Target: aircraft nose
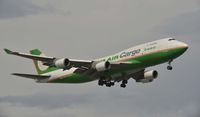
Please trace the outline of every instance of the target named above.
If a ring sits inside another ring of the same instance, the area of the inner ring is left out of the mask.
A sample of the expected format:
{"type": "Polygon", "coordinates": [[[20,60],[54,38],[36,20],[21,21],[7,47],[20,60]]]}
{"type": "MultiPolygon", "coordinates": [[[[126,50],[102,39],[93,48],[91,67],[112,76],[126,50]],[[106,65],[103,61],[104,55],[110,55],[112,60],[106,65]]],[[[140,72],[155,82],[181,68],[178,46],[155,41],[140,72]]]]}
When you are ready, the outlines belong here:
{"type": "Polygon", "coordinates": [[[181,52],[182,53],[183,53],[189,48],[188,44],[182,42],[181,45],[181,49],[182,47],[181,52]]]}
{"type": "Polygon", "coordinates": [[[188,44],[184,43],[182,44],[183,48],[184,50],[185,48],[185,52],[189,47],[188,44]]]}

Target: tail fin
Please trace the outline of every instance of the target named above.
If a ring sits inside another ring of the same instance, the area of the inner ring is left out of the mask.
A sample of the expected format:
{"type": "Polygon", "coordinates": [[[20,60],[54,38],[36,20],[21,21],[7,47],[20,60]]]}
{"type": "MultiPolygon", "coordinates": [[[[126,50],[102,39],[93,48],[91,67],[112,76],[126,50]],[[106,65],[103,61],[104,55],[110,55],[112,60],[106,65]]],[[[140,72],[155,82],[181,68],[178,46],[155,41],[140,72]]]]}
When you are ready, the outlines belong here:
{"type": "MultiPolygon", "coordinates": [[[[57,68],[51,67],[50,67],[43,65],[44,64],[40,61],[33,60],[36,70],[38,74],[42,74],[50,72],[57,70],[57,68]]],[[[30,53],[33,55],[35,55],[42,56],[40,55],[44,56],[44,54],[38,49],[33,49],[35,50],[31,50],[30,53]]]]}

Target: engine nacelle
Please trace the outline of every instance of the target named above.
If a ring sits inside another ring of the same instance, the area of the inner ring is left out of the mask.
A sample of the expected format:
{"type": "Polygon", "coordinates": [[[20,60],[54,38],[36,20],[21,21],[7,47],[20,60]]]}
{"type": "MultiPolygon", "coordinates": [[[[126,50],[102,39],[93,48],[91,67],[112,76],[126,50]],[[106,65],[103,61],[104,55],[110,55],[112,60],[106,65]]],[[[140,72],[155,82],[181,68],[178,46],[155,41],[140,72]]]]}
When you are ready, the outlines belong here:
{"type": "Polygon", "coordinates": [[[69,59],[65,58],[61,59],[54,60],[56,61],[54,63],[55,67],[60,68],[66,68],[70,66],[70,62],[69,59]]]}
{"type": "Polygon", "coordinates": [[[140,80],[139,81],[139,82],[146,83],[152,82],[152,81],[158,77],[158,72],[154,70],[150,71],[148,71],[144,72],[144,78],[140,80]]]}
{"type": "Polygon", "coordinates": [[[111,68],[110,62],[106,61],[107,62],[100,62],[95,65],[95,69],[99,72],[105,71],[111,68]]]}
{"type": "Polygon", "coordinates": [[[158,76],[158,72],[155,70],[151,70],[153,71],[146,71],[144,74],[144,78],[147,79],[156,79],[158,76]]]}

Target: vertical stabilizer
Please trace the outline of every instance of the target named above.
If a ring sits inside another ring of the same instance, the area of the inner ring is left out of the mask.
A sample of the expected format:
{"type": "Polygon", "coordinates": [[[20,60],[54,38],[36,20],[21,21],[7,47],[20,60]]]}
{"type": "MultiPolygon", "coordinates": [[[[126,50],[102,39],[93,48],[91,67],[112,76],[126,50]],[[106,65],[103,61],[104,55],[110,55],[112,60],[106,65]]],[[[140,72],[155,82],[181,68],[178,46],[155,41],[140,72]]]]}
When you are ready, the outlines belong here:
{"type": "MultiPolygon", "coordinates": [[[[57,70],[57,68],[50,67],[43,65],[44,64],[40,61],[33,60],[36,70],[38,74],[42,74],[57,70]]],[[[30,52],[32,55],[45,56],[39,49],[33,49],[35,50],[31,50],[30,52]]]]}

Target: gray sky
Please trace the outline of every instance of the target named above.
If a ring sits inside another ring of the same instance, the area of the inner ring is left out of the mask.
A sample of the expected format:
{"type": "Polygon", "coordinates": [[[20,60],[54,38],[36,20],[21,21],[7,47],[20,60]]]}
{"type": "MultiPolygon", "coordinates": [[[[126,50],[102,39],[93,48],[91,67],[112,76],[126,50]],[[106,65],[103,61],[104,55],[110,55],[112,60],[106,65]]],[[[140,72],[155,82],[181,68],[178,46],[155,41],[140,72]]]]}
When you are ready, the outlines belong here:
{"type": "Polygon", "coordinates": [[[0,44],[1,50],[5,47],[24,52],[34,48],[39,48],[50,56],[75,58],[80,59],[92,59],[112,54],[126,48],[142,43],[166,37],[174,37],[189,44],[190,48],[187,52],[173,63],[174,69],[172,72],[166,70],[166,64],[154,67],[148,69],[155,69],[159,71],[159,78],[152,83],[148,84],[138,84],[130,80],[127,89],[122,89],[117,85],[111,88],[101,87],[97,86],[97,82],[93,82],[75,85],[71,84],[37,84],[30,80],[16,77],[9,74],[13,72],[35,73],[33,63],[29,60],[12,56],[8,56],[2,51],[0,54],[1,59],[0,64],[1,64],[0,101],[0,117],[5,117],[24,116],[33,117],[37,116],[42,117],[64,117],[68,116],[75,117],[84,116],[82,117],[90,116],[99,117],[103,116],[118,117],[124,116],[129,117],[144,117],[148,116],[153,117],[189,117],[200,117],[200,96],[199,92],[200,86],[199,72],[200,66],[199,46],[200,28],[200,2],[197,0],[169,0],[165,1],[159,0],[85,0],[17,0],[0,0],[0,44]]]}

